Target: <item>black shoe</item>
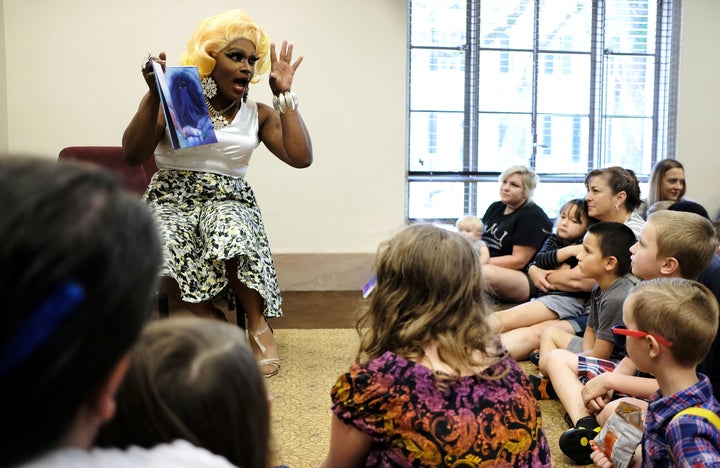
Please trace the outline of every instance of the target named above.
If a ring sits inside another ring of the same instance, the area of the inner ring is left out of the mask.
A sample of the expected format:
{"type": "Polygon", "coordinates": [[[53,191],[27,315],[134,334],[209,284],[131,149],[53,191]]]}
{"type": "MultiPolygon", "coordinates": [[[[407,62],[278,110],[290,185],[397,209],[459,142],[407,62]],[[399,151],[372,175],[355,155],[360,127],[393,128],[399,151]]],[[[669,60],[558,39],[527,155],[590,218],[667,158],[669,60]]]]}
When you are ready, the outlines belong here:
{"type": "Polygon", "coordinates": [[[529,374],[528,377],[531,385],[531,389],[532,393],[537,400],[541,400],[556,399],[557,397],[555,392],[549,379],[540,374],[540,375],[529,374]]]}
{"type": "Polygon", "coordinates": [[[529,354],[528,360],[537,366],[539,366],[539,361],[540,355],[539,350],[535,350],[529,354]]]}
{"type": "Polygon", "coordinates": [[[600,427],[589,429],[580,427],[567,430],[559,437],[559,446],[562,452],[570,458],[576,463],[582,465],[592,464],[593,462],[590,456],[593,450],[589,442],[594,439],[600,431],[600,427]]]}

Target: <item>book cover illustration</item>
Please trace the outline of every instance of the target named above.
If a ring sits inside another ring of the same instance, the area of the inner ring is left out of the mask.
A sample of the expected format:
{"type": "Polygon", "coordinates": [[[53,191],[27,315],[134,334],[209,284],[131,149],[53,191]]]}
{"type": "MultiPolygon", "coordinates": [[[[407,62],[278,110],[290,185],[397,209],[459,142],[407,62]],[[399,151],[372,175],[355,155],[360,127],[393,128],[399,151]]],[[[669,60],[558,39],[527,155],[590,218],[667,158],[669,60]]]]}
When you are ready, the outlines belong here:
{"type": "Polygon", "coordinates": [[[204,98],[199,73],[197,67],[183,66],[169,67],[163,72],[161,65],[152,60],[153,69],[160,96],[168,133],[170,138],[173,149],[216,143],[217,139],[204,98]]]}

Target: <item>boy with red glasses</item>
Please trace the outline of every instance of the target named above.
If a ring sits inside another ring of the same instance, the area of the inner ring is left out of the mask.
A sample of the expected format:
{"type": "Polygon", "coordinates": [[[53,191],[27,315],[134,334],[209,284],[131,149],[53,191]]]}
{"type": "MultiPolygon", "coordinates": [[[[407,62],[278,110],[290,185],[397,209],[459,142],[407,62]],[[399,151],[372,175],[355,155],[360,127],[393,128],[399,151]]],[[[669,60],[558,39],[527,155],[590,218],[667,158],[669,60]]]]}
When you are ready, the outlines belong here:
{"type": "MultiPolygon", "coordinates": [[[[663,210],[650,215],[641,232],[637,243],[630,248],[633,274],[646,280],[657,278],[677,278],[696,279],[712,260],[717,244],[714,228],[709,220],[693,213],[663,210]]],[[[583,464],[590,463],[592,450],[589,444],[620,402],[619,395],[630,395],[636,398],[621,398],[645,409],[647,401],[658,389],[657,379],[637,376],[638,368],[630,358],[626,357],[610,372],[604,372],[594,376],[583,385],[580,393],[565,392],[563,403],[566,409],[572,408],[574,412],[570,416],[575,426],[561,435],[559,442],[561,450],[576,462],[583,464]]],[[[614,367],[613,363],[603,363],[602,368],[614,367]]]]}
{"type": "MultiPolygon", "coordinates": [[[[660,388],[650,398],[646,414],[641,453],[643,466],[720,466],[720,429],[713,420],[717,421],[720,405],[713,395],[712,386],[707,376],[696,373],[696,368],[710,350],[718,323],[718,304],[712,292],[696,281],[674,278],[663,278],[643,282],[636,286],[626,300],[623,307],[623,320],[627,328],[616,328],[613,333],[626,337],[626,353],[639,369],[655,376],[660,388]],[[684,412],[688,408],[693,408],[690,413],[684,412]]],[[[608,460],[603,451],[597,450],[590,457],[600,466],[605,466],[608,460]]],[[[640,456],[640,450],[636,450],[636,457],[640,456]]]]}

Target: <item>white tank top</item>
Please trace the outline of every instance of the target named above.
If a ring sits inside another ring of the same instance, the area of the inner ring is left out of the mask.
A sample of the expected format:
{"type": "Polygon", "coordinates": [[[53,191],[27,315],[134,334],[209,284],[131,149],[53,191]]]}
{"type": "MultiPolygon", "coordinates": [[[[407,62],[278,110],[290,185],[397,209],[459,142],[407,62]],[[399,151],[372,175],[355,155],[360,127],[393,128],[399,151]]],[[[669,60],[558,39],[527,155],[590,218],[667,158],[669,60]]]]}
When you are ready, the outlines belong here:
{"type": "Polygon", "coordinates": [[[155,150],[155,160],[159,169],[173,169],[215,173],[229,176],[235,178],[243,178],[246,174],[253,150],[259,145],[258,130],[259,126],[257,105],[252,99],[242,104],[229,126],[215,131],[218,143],[207,145],[203,145],[173,150],[170,141],[167,131],[155,150]]]}

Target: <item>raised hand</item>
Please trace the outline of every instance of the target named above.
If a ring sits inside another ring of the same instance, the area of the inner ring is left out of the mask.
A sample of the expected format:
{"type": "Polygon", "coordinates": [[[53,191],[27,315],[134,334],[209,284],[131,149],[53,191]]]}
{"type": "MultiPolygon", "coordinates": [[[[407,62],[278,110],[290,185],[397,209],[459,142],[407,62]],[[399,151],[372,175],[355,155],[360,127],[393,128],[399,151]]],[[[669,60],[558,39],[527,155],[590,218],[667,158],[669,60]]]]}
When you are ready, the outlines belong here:
{"type": "Polygon", "coordinates": [[[292,60],[293,45],[283,41],[279,55],[276,55],[275,43],[271,43],[270,48],[270,52],[271,68],[269,78],[269,82],[274,95],[290,90],[295,72],[302,61],[303,57],[299,57],[295,62],[291,64],[292,60]]]}
{"type": "Polygon", "coordinates": [[[146,82],[149,88],[151,93],[157,93],[157,87],[155,79],[155,74],[153,68],[152,61],[156,62],[161,65],[163,71],[167,70],[166,69],[166,52],[160,52],[157,57],[153,57],[150,53],[147,57],[141,66],[141,71],[146,82]]]}

